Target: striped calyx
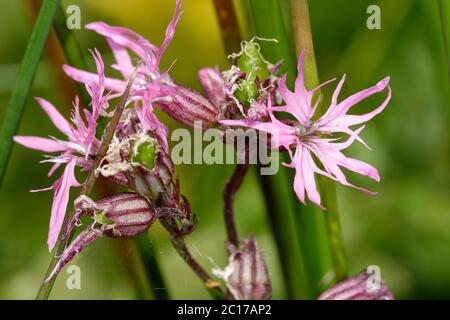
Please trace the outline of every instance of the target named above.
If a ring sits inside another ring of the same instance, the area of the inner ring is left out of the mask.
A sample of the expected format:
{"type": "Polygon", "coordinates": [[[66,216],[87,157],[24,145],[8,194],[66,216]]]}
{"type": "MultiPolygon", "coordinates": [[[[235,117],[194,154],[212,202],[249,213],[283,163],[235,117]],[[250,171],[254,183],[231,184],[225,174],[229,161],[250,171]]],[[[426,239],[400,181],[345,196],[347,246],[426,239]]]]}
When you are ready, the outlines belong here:
{"type": "Polygon", "coordinates": [[[182,86],[176,86],[164,85],[159,88],[160,92],[159,94],[165,97],[154,101],[154,104],[174,119],[183,124],[190,127],[194,127],[194,122],[201,122],[204,129],[212,126],[217,122],[219,114],[219,109],[199,93],[191,89],[186,88],[182,86]]]}
{"type": "Polygon", "coordinates": [[[150,170],[143,165],[134,166],[133,171],[128,175],[131,186],[139,195],[147,197],[154,201],[156,201],[161,193],[168,190],[173,178],[173,163],[169,156],[161,149],[156,152],[153,159],[154,164],[153,168],[150,170]]]}
{"type": "Polygon", "coordinates": [[[392,293],[380,276],[378,272],[370,272],[370,268],[368,268],[355,276],[341,282],[322,293],[318,298],[318,300],[393,300],[394,298],[392,293]]]}
{"type": "Polygon", "coordinates": [[[113,196],[104,198],[96,202],[84,195],[77,198],[74,203],[75,212],[67,225],[64,235],[64,239],[67,239],[77,226],[81,225],[81,217],[85,215],[89,216],[92,220],[69,245],[61,255],[57,264],[52,272],[46,280],[49,281],[55,274],[59,273],[64,266],[72,260],[74,256],[80,252],[94,241],[102,236],[117,237],[130,237],[138,235],[146,231],[159,216],[155,208],[150,205],[146,198],[140,196],[135,193],[120,193],[113,196]]]}
{"type": "Polygon", "coordinates": [[[157,218],[157,214],[145,198],[133,193],[121,193],[110,197],[104,198],[98,201],[97,204],[102,210],[104,217],[108,223],[102,225],[105,235],[113,237],[131,237],[139,234],[147,230],[150,226],[157,218]]]}
{"type": "Polygon", "coordinates": [[[233,300],[269,300],[271,297],[271,287],[266,264],[258,249],[254,237],[250,236],[247,240],[241,242],[239,248],[230,247],[230,255],[228,265],[222,270],[214,269],[213,273],[224,280],[228,289],[230,295],[233,300]]]}

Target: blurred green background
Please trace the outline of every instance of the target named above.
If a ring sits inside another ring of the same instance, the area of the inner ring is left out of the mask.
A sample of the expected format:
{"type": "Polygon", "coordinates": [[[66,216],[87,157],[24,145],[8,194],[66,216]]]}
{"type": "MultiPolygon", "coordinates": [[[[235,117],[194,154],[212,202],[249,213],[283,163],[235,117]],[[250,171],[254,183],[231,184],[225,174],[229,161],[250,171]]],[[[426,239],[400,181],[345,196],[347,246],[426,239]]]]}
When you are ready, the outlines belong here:
{"type": "MultiPolygon", "coordinates": [[[[374,84],[386,75],[391,75],[393,97],[387,109],[367,126],[362,135],[374,151],[367,151],[360,145],[354,145],[347,154],[369,162],[379,169],[382,179],[379,184],[368,182],[365,178],[349,175],[355,183],[380,193],[372,197],[345,187],[338,186],[339,205],[351,274],[355,274],[368,265],[377,265],[397,298],[450,298],[450,242],[449,123],[450,93],[437,1],[420,0],[372,1],[350,0],[346,1],[310,0],[310,13],[319,74],[322,81],[347,73],[347,81],[342,93],[343,97],[374,84]],[[381,7],[381,30],[369,30],[366,26],[366,9],[372,3],[381,7]]],[[[47,192],[29,194],[28,190],[48,186],[54,181],[46,177],[49,164],[39,164],[42,154],[15,145],[5,180],[0,192],[0,299],[33,299],[50,259],[46,244],[46,239],[52,195],[47,192]]],[[[223,187],[232,170],[231,166],[211,166],[183,165],[176,168],[183,190],[199,219],[198,229],[186,240],[194,254],[205,267],[225,266],[226,261],[221,196],[223,187]]],[[[182,5],[184,13],[174,39],[167,52],[163,65],[168,66],[176,59],[171,75],[181,84],[200,89],[196,76],[197,70],[204,66],[228,67],[212,2],[208,0],[184,0],[182,5]]],[[[64,270],[57,281],[51,297],[65,299],[133,299],[138,295],[128,267],[133,259],[133,247],[121,240],[100,239],[73,260],[82,270],[82,290],[67,290],[65,283],[68,276],[64,270]]],[[[175,1],[149,0],[116,0],[76,1],[63,1],[64,6],[75,4],[81,7],[82,24],[99,20],[133,29],[158,45],[162,41],[166,25],[171,19],[175,1]]],[[[32,27],[33,17],[31,1],[3,0],[0,4],[1,19],[0,26],[0,120],[2,120],[18,68],[32,27]]],[[[284,298],[276,248],[270,230],[262,196],[255,172],[251,172],[238,195],[236,206],[238,228],[242,235],[255,234],[268,262],[272,281],[274,298],[284,298]]],[[[163,229],[157,224],[150,231],[171,297],[182,299],[210,298],[202,285],[173,250],[163,229]]],[[[67,116],[70,106],[56,71],[59,66],[48,51],[43,55],[31,96],[41,96],[53,102],[67,116]]],[[[35,135],[59,135],[45,114],[33,100],[29,99],[20,128],[20,134],[35,135]]],[[[108,65],[112,58],[104,40],[89,30],[80,29],[76,34],[90,62],[87,49],[96,47],[103,53],[108,65]]],[[[359,113],[372,106],[362,102],[359,113]]],[[[329,97],[333,85],[324,92],[329,97]]]]}

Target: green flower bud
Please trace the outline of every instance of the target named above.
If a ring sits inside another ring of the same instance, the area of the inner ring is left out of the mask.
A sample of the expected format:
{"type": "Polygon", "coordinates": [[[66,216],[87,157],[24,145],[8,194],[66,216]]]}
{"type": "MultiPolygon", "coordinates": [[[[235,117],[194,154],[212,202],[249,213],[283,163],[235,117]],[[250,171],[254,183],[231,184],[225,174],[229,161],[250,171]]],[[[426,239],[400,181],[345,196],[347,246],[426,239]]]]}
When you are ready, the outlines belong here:
{"type": "Polygon", "coordinates": [[[239,82],[238,83],[239,88],[236,90],[234,94],[237,99],[241,102],[247,105],[250,100],[256,100],[259,96],[259,92],[257,87],[255,83],[251,81],[244,79],[239,82]]]}
{"type": "Polygon", "coordinates": [[[242,54],[238,57],[236,62],[239,69],[247,74],[247,80],[254,81],[258,77],[261,81],[269,77],[269,70],[266,63],[261,54],[259,44],[251,42],[246,42],[243,46],[242,54]]]}
{"type": "Polygon", "coordinates": [[[157,152],[155,144],[151,142],[148,141],[140,143],[136,148],[133,148],[132,160],[133,162],[137,162],[141,164],[149,170],[153,169],[155,164],[156,152],[157,152]]]}

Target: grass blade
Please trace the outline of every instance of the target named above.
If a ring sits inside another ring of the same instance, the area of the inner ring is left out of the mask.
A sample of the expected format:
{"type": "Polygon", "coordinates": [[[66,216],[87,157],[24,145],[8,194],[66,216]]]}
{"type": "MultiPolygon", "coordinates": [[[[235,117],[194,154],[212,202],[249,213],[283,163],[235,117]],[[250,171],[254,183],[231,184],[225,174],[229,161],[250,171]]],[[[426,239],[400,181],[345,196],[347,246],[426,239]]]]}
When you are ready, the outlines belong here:
{"type": "MultiPolygon", "coordinates": [[[[337,204],[336,188],[334,182],[320,175],[317,182],[322,196],[324,207],[328,208],[324,214],[326,227],[333,265],[334,275],[334,280],[339,281],[347,278],[347,261],[342,237],[337,204]]],[[[310,26],[309,13],[307,0],[291,0],[291,7],[293,26],[297,54],[306,49],[307,55],[305,61],[304,74],[305,72],[305,83],[311,88],[315,87],[319,85],[319,80],[315,58],[311,28],[310,26]]],[[[323,105],[320,105],[318,111],[323,113],[323,105]]]]}
{"type": "Polygon", "coordinates": [[[146,277],[148,280],[151,287],[154,299],[159,300],[168,300],[169,298],[168,290],[163,278],[159,265],[156,258],[155,250],[152,243],[148,233],[144,233],[143,235],[136,237],[135,241],[136,241],[137,250],[143,265],[146,277]]]}
{"type": "Polygon", "coordinates": [[[39,62],[41,56],[55,16],[60,0],[45,0],[42,5],[26,49],[10,99],[7,107],[0,135],[0,187],[3,181],[12,149],[12,138],[17,132],[23,112],[26,101],[38,68],[39,62]]]}

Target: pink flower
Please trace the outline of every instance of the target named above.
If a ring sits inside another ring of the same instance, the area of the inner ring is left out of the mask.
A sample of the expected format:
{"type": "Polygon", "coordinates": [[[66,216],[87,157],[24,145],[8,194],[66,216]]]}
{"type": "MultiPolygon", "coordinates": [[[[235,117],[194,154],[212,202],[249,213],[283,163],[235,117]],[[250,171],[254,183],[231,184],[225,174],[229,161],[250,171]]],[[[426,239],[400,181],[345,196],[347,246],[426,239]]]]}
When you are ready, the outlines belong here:
{"type": "Polygon", "coordinates": [[[340,102],[336,101],[345,80],[345,74],[333,94],[331,104],[326,112],[317,120],[312,119],[316,114],[317,102],[313,107],[312,100],[315,92],[329,81],[312,90],[306,90],[304,82],[303,67],[305,52],[302,52],[298,64],[298,75],[293,93],[286,87],[286,73],[280,81],[279,93],[285,102],[284,106],[272,107],[269,102],[269,112],[270,122],[264,122],[245,120],[231,120],[221,121],[223,125],[238,126],[244,126],[267,132],[272,135],[272,147],[276,149],[284,148],[290,153],[291,163],[285,165],[295,169],[294,190],[301,202],[305,204],[305,191],[309,200],[324,210],[315,182],[314,173],[326,176],[344,185],[353,187],[371,194],[372,192],[356,187],[347,181],[341,167],[371,178],[379,182],[380,178],[377,169],[370,165],[357,159],[346,157],[341,151],[348,148],[356,139],[368,147],[359,136],[364,127],[364,125],[354,130],[349,127],[365,123],[385,109],[391,97],[391,90],[389,86],[389,76],[382,80],[374,86],[357,93],[340,102]],[[388,95],[382,104],[371,112],[361,115],[352,115],[347,113],[351,107],[370,96],[383,91],[387,87],[388,95]],[[280,121],[274,116],[274,112],[281,112],[291,114],[296,121],[280,121]],[[343,133],[349,136],[345,142],[338,142],[333,133],[343,133]],[[321,162],[323,169],[319,168],[314,159],[313,155],[321,162]]]}
{"type": "MultiPolygon", "coordinates": [[[[172,82],[167,73],[159,71],[159,65],[164,54],[173,37],[182,12],[180,12],[181,0],[177,0],[176,7],[173,17],[166,30],[165,37],[160,47],[156,46],[140,35],[129,29],[122,27],[111,26],[103,22],[95,22],[87,24],[86,28],[92,30],[105,37],[114,55],[116,63],[111,66],[122,74],[123,79],[105,78],[105,87],[109,90],[120,95],[126,87],[127,81],[134,69],[133,63],[128,51],[132,52],[144,63],[138,67],[138,73],[133,85],[131,94],[135,95],[144,90],[150,81],[160,81],[164,79],[165,81],[172,82]]],[[[98,75],[93,73],[77,69],[68,65],[64,65],[63,68],[67,75],[76,81],[84,83],[98,81],[98,75]]]]}
{"type": "Polygon", "coordinates": [[[63,164],[67,164],[61,177],[55,181],[51,187],[34,191],[54,190],[54,195],[48,237],[48,242],[49,250],[52,250],[58,238],[65,215],[68,203],[70,190],[71,187],[80,186],[75,177],[75,167],[78,166],[85,170],[91,169],[96,154],[100,145],[100,141],[95,136],[97,125],[97,121],[102,112],[108,107],[107,96],[104,96],[104,67],[102,59],[99,53],[95,50],[92,54],[96,63],[99,81],[86,83],[86,88],[92,99],[91,106],[93,111],[83,110],[86,120],[86,124],[83,120],[80,113],[78,97],[75,98],[72,119],[73,126],[63,117],[51,103],[41,98],[36,98],[37,101],[47,114],[56,127],[67,137],[68,141],[63,141],[53,137],[49,138],[45,138],[32,136],[15,136],[14,141],[24,146],[29,148],[46,152],[58,152],[61,153],[42,162],[54,162],[48,174],[50,176],[63,164]]]}
{"type": "MultiPolygon", "coordinates": [[[[180,12],[181,0],[177,0],[176,8],[172,20],[167,27],[164,40],[160,47],[155,46],[142,36],[126,28],[111,26],[103,22],[96,22],[88,24],[86,28],[92,30],[105,37],[112,50],[116,62],[111,66],[122,74],[122,79],[105,78],[104,86],[113,93],[110,98],[121,95],[134,68],[129,52],[137,56],[141,62],[137,67],[137,76],[132,87],[131,94],[135,100],[140,100],[145,104],[153,104],[181,123],[193,127],[195,121],[203,121],[205,128],[217,122],[219,110],[210,101],[195,91],[176,84],[170,77],[166,71],[162,72],[159,67],[162,57],[171,41],[182,13],[180,12]]],[[[99,81],[97,74],[91,73],[66,65],[62,67],[67,75],[76,81],[83,83],[93,83],[99,81]]]]}

